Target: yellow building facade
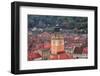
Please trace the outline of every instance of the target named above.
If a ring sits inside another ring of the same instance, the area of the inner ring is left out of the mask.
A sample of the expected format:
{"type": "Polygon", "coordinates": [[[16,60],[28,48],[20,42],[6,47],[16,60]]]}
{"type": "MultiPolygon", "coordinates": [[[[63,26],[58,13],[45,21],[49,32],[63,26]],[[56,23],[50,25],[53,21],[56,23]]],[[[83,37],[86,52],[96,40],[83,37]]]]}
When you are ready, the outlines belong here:
{"type": "Polygon", "coordinates": [[[54,54],[55,55],[61,52],[64,52],[64,36],[58,32],[57,32],[51,35],[51,54],[54,54]]]}

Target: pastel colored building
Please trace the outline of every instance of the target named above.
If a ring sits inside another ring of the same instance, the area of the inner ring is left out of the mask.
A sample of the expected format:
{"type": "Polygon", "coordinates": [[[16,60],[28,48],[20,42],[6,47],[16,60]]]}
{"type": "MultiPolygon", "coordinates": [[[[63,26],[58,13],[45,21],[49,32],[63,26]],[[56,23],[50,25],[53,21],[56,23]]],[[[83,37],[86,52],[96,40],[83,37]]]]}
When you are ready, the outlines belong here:
{"type": "Polygon", "coordinates": [[[55,54],[53,55],[60,53],[60,52],[64,52],[64,37],[60,32],[59,33],[60,29],[59,27],[56,27],[53,34],[51,36],[51,54],[55,54]]]}

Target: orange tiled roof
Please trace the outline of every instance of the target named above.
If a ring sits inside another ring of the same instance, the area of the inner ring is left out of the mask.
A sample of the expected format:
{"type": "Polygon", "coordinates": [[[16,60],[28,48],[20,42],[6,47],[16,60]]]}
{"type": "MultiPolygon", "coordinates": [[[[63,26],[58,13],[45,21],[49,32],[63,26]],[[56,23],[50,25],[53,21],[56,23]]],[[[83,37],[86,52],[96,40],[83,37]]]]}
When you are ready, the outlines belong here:
{"type": "Polygon", "coordinates": [[[32,52],[34,53],[31,52],[27,54],[30,54],[28,55],[28,59],[31,60],[38,58],[39,58],[42,56],[38,53],[36,53],[32,52]]]}
{"type": "Polygon", "coordinates": [[[72,59],[73,57],[71,54],[67,53],[63,52],[65,53],[61,53],[56,55],[50,55],[50,60],[56,60],[59,59],[57,60],[62,59],[72,59]]]}
{"type": "Polygon", "coordinates": [[[87,48],[83,48],[83,53],[86,54],[88,53],[88,48],[86,47],[87,48]]]}

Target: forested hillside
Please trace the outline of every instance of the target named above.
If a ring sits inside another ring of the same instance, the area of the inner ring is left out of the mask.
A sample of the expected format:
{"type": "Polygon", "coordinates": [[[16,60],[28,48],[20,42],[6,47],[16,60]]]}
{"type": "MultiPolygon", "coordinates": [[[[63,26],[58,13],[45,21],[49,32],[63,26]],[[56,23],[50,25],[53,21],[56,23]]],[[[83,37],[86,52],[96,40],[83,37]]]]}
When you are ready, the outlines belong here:
{"type": "Polygon", "coordinates": [[[28,28],[30,29],[36,27],[36,28],[40,28],[44,29],[48,27],[48,28],[51,27],[51,28],[58,24],[60,27],[60,28],[65,29],[74,29],[83,30],[84,33],[84,31],[87,32],[88,22],[88,18],[86,17],[78,17],[64,16],[49,16],[35,15],[28,15],[28,28]]]}

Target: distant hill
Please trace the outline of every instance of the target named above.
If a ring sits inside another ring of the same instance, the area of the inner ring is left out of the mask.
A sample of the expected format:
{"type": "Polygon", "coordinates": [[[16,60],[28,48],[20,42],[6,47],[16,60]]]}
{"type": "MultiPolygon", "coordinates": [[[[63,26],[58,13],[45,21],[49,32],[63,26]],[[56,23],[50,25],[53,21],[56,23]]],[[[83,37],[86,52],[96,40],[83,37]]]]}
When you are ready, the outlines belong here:
{"type": "Polygon", "coordinates": [[[28,28],[29,30],[35,27],[38,28],[49,30],[51,29],[49,28],[53,28],[57,25],[56,24],[60,25],[58,26],[64,30],[69,29],[73,29],[77,28],[78,30],[82,29],[80,30],[87,31],[88,25],[88,18],[86,17],[75,17],[71,16],[73,17],[69,16],[52,16],[38,15],[28,15],[28,28]]]}

